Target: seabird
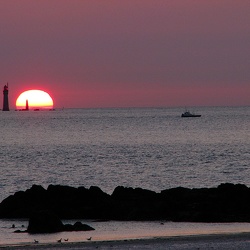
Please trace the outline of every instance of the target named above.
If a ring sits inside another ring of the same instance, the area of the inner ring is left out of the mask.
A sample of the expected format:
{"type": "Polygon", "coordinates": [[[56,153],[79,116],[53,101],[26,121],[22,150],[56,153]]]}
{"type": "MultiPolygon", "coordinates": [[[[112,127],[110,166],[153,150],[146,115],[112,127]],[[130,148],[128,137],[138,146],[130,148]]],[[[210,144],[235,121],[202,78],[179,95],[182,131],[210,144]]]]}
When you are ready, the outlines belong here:
{"type": "Polygon", "coordinates": [[[62,242],[62,238],[58,240],[56,241],[60,243],[62,242]]]}
{"type": "Polygon", "coordinates": [[[93,237],[90,237],[86,239],[90,241],[92,238],[93,237]]]}

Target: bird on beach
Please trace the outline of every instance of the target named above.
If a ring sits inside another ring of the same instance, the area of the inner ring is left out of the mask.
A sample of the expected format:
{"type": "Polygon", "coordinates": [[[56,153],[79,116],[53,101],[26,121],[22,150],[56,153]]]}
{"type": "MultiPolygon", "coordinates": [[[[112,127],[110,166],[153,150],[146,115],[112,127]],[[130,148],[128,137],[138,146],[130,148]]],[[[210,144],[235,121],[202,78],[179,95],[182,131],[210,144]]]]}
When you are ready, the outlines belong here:
{"type": "Polygon", "coordinates": [[[39,243],[39,241],[35,239],[34,238],[34,243],[39,243]]]}
{"type": "Polygon", "coordinates": [[[92,238],[93,237],[90,237],[86,239],[90,241],[92,238]]]}
{"type": "Polygon", "coordinates": [[[62,238],[56,241],[59,243],[63,242],[62,241],[62,238]]]}
{"type": "Polygon", "coordinates": [[[68,237],[67,239],[64,239],[64,241],[68,241],[68,237]]]}

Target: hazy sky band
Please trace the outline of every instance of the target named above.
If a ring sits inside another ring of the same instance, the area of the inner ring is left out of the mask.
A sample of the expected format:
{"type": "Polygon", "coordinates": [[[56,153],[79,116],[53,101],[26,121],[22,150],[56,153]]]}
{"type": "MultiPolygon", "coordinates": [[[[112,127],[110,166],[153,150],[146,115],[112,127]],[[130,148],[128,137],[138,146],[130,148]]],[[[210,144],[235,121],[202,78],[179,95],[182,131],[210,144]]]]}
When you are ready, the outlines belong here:
{"type": "Polygon", "coordinates": [[[222,0],[218,1],[186,0],[163,1],[159,0],[124,1],[40,0],[2,0],[0,4],[0,11],[1,81],[3,85],[7,80],[10,84],[10,107],[14,105],[16,99],[21,92],[28,89],[41,89],[48,92],[53,98],[55,107],[100,107],[210,105],[250,105],[250,51],[249,47],[250,41],[250,1],[238,1],[222,0]]]}

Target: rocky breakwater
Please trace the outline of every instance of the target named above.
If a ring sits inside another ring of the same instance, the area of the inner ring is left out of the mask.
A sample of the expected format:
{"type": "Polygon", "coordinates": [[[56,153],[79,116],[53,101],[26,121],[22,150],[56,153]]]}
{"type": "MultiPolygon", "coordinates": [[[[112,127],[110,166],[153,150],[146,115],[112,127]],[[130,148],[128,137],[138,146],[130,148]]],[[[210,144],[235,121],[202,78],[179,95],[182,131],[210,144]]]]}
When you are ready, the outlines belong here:
{"type": "Polygon", "coordinates": [[[0,205],[0,218],[31,218],[32,215],[40,211],[49,211],[57,216],[61,219],[90,219],[113,220],[160,220],[175,221],[198,222],[250,222],[250,190],[247,186],[240,184],[234,184],[224,183],[215,188],[196,188],[192,189],[180,187],[164,190],[158,193],[153,191],[137,188],[117,187],[110,196],[97,187],[91,187],[88,189],[84,187],[80,187],[76,188],[67,186],[51,185],[46,189],[41,186],[35,185],[25,191],[19,191],[3,200],[0,205]]]}

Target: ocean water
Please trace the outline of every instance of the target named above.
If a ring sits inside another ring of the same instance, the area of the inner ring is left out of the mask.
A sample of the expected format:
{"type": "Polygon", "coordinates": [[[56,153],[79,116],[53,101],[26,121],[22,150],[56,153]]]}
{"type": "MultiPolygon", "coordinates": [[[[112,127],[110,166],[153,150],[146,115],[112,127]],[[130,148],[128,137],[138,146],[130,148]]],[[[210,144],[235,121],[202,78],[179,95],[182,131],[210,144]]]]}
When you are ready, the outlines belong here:
{"type": "Polygon", "coordinates": [[[250,107],[200,107],[190,110],[203,115],[199,118],[180,118],[183,108],[142,108],[120,109],[68,109],[52,111],[36,111],[22,112],[18,111],[0,112],[0,148],[0,200],[19,190],[25,190],[35,184],[40,184],[46,188],[50,184],[57,184],[89,187],[94,185],[99,187],[107,193],[112,193],[115,187],[119,185],[134,187],[140,187],[156,191],[178,186],[194,188],[216,186],[223,182],[240,183],[250,185],[250,107]]]}
{"type": "MultiPolygon", "coordinates": [[[[129,187],[141,187],[159,192],[168,188],[180,186],[192,188],[207,187],[213,187],[225,182],[245,184],[250,187],[250,107],[197,107],[190,110],[202,115],[200,118],[180,118],[183,108],[140,108],[118,109],[69,109],[50,111],[36,111],[22,112],[18,111],[0,112],[0,201],[17,191],[29,188],[34,184],[41,185],[46,188],[50,184],[57,184],[88,187],[93,186],[98,186],[104,191],[111,194],[116,186],[122,185],[129,187]]],[[[169,235],[177,227],[184,228],[184,234],[192,233],[197,224],[172,224],[162,232],[158,222],[145,227],[144,233],[140,232],[142,224],[130,223],[124,224],[115,222],[111,223],[107,222],[93,225],[101,230],[95,232],[95,237],[102,239],[109,239],[113,237],[116,229],[115,237],[122,238],[120,230],[127,232],[123,227],[131,229],[130,234],[148,237],[145,233],[152,227],[158,229],[157,233],[151,235],[169,235]]],[[[13,229],[9,228],[14,223],[19,226],[22,224],[26,225],[27,221],[18,221],[0,220],[0,244],[27,242],[32,241],[32,236],[25,234],[12,234],[13,229]]],[[[250,223],[223,225],[221,230],[250,232],[250,223]]],[[[41,236],[41,240],[55,242],[59,234],[41,236]]],[[[216,224],[210,225],[202,224],[203,232],[209,232],[215,230],[216,224]]],[[[80,234],[75,233],[70,235],[73,240],[79,240],[80,234]]]]}

